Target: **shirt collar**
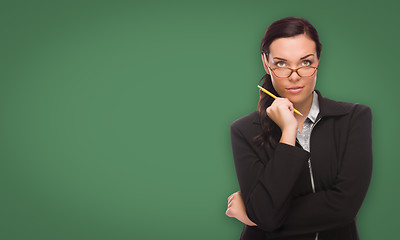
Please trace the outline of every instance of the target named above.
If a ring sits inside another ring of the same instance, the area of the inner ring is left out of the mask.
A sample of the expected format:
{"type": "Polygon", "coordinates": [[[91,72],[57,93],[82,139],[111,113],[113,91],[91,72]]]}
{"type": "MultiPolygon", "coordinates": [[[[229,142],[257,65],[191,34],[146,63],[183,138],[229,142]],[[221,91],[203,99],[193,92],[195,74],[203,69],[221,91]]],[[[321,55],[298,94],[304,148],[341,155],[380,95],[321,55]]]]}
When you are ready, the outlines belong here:
{"type": "Polygon", "coordinates": [[[308,118],[314,123],[316,121],[319,111],[319,104],[318,95],[314,90],[313,92],[313,99],[311,107],[309,113],[307,117],[308,118]]]}

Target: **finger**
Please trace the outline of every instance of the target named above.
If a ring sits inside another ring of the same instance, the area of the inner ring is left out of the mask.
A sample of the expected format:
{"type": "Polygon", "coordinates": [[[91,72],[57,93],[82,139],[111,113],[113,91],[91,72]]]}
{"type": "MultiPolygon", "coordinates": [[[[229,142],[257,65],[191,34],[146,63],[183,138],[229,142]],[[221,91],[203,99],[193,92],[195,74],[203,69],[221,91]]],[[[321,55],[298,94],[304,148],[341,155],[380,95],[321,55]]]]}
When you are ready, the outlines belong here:
{"type": "Polygon", "coordinates": [[[288,99],[286,99],[287,104],[293,108],[294,106],[292,102],[288,99]]]}
{"type": "Polygon", "coordinates": [[[234,197],[239,194],[240,191],[238,191],[236,192],[232,194],[231,194],[230,198],[233,197],[234,197]]]}
{"type": "Polygon", "coordinates": [[[227,199],[229,200],[229,198],[230,198],[236,193],[232,193],[227,199]]]}
{"type": "Polygon", "coordinates": [[[291,111],[292,111],[294,107],[292,102],[291,102],[287,99],[285,99],[285,100],[281,102],[280,106],[285,107],[291,111]]]}
{"type": "Polygon", "coordinates": [[[230,217],[233,217],[233,214],[231,209],[229,208],[227,209],[225,214],[230,217]]]}
{"type": "Polygon", "coordinates": [[[290,112],[294,114],[294,105],[291,103],[289,106],[289,108],[290,112]]]}
{"type": "Polygon", "coordinates": [[[277,98],[276,101],[277,104],[287,103],[288,101],[288,99],[286,98],[277,98]]]}
{"type": "Polygon", "coordinates": [[[274,104],[271,104],[271,107],[275,109],[276,108],[278,108],[291,105],[292,103],[286,98],[281,98],[279,99],[275,99],[277,100],[272,103],[274,104]]]}
{"type": "Polygon", "coordinates": [[[235,201],[236,203],[235,199],[233,199],[228,203],[228,207],[233,207],[231,206],[235,205],[235,201]]]}
{"type": "Polygon", "coordinates": [[[230,217],[229,214],[229,209],[227,209],[225,213],[228,217],[230,217]]]}
{"type": "Polygon", "coordinates": [[[233,193],[232,196],[229,197],[228,202],[228,203],[232,201],[234,201],[232,200],[236,197],[235,196],[233,193]]]}

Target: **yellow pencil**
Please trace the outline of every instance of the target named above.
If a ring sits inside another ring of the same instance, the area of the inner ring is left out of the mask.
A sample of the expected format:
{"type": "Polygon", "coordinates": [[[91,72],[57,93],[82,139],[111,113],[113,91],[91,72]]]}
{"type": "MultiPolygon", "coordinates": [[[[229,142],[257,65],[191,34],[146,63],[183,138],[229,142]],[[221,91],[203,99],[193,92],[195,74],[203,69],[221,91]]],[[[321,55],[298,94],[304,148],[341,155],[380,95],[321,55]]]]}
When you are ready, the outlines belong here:
{"type": "MultiPolygon", "coordinates": [[[[258,85],[257,85],[261,90],[267,94],[275,99],[278,97],[273,94],[269,92],[269,91],[262,87],[258,85]]],[[[294,112],[302,116],[304,115],[302,114],[298,111],[298,110],[294,109],[294,112]]]]}

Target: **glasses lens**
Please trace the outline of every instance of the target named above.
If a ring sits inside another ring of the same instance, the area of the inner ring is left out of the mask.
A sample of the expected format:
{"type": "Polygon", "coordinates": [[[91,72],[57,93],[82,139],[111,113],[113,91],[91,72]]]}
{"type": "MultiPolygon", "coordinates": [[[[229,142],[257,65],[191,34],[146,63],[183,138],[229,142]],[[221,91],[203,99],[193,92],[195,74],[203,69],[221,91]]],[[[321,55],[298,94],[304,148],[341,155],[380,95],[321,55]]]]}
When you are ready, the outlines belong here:
{"type": "Polygon", "coordinates": [[[299,75],[303,77],[307,77],[313,75],[315,71],[315,68],[311,67],[304,67],[299,69],[297,70],[299,71],[297,71],[299,75]]]}
{"type": "Polygon", "coordinates": [[[274,71],[275,74],[279,77],[288,77],[291,73],[292,71],[288,68],[276,68],[274,71]]]}

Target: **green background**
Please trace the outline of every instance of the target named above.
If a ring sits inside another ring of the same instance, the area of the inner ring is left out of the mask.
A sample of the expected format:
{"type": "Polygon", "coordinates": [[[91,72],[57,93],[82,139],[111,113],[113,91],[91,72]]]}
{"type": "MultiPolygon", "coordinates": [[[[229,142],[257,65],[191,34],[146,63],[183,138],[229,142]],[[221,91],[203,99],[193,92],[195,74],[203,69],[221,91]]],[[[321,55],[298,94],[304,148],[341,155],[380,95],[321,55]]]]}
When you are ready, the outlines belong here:
{"type": "Polygon", "coordinates": [[[228,196],[238,189],[231,151],[229,127],[233,120],[256,110],[258,97],[258,81],[264,74],[259,52],[260,43],[268,24],[287,16],[305,17],[317,28],[323,45],[317,87],[324,96],[337,100],[363,103],[370,106],[373,112],[374,170],[369,192],[358,215],[358,225],[361,239],[399,239],[398,218],[400,211],[398,139],[400,132],[398,55],[400,56],[398,18],[399,4],[394,1],[376,1],[370,3],[363,1],[78,1],[0,1],[0,239],[41,239],[239,239],[243,224],[225,215],[228,196]]]}

